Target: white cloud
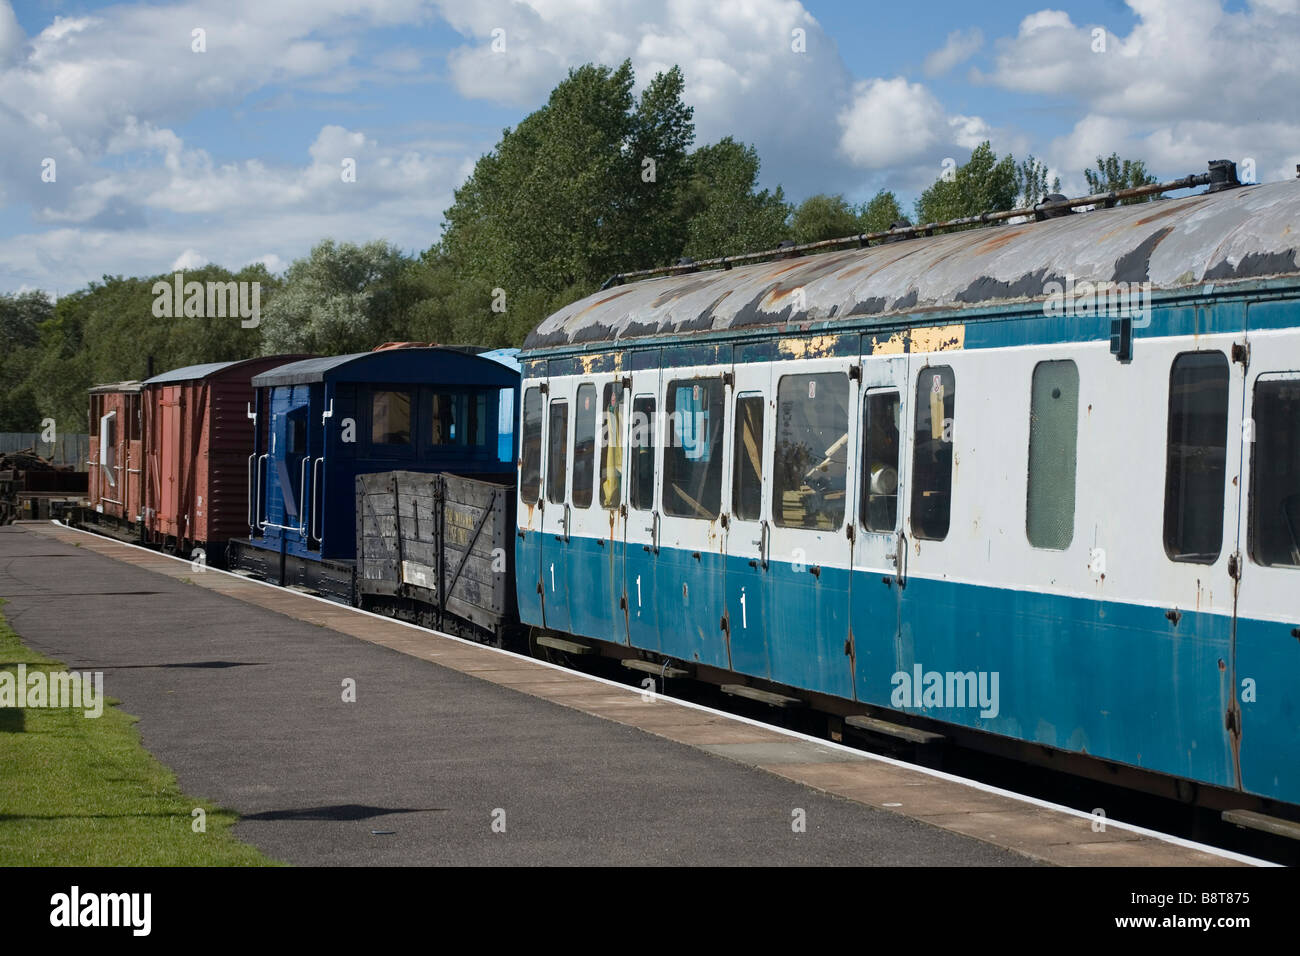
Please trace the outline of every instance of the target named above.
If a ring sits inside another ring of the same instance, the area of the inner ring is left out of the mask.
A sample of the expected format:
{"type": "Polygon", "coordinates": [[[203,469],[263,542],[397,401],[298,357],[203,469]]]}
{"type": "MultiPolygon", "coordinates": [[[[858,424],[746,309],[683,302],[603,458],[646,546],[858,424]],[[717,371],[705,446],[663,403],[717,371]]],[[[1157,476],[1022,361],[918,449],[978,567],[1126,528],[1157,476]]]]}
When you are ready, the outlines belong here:
{"type": "Polygon", "coordinates": [[[1076,25],[1060,11],[1043,11],[1024,18],[1017,36],[999,42],[995,69],[981,79],[1018,92],[1065,98],[1078,103],[1073,130],[1052,142],[1049,152],[1062,167],[1080,171],[1111,152],[1144,160],[1150,169],[1172,176],[1202,170],[1210,158],[1254,159],[1260,180],[1290,178],[1300,143],[1300,111],[1294,93],[1300,82],[1300,21],[1295,0],[1257,0],[1243,11],[1226,11],[1217,0],[1127,0],[1138,20],[1126,35],[1115,35],[1104,22],[1076,25]],[[1095,51],[1094,29],[1107,29],[1104,52],[1095,51]]]}
{"type": "Polygon", "coordinates": [[[977,28],[973,27],[967,30],[960,30],[949,33],[944,46],[928,55],[925,59],[923,66],[925,73],[930,76],[942,75],[968,60],[982,47],[984,40],[982,32],[977,28]]]}
{"type": "Polygon", "coordinates": [[[858,84],[851,104],[839,117],[843,132],[840,139],[840,150],[855,164],[866,167],[890,167],[924,154],[940,140],[940,131],[947,122],[942,106],[924,86],[898,78],[866,81],[858,84]]]}
{"type": "Polygon", "coordinates": [[[196,269],[208,264],[208,259],[196,250],[192,249],[186,249],[183,253],[174,260],[170,267],[170,271],[183,271],[189,269],[196,269]]]}

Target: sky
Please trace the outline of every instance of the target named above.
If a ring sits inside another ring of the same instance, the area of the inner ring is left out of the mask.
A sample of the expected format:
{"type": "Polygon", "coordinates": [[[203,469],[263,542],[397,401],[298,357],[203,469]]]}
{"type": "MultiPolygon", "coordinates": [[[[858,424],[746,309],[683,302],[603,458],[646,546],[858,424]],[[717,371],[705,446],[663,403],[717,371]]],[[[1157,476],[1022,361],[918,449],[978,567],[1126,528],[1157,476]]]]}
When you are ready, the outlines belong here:
{"type": "Polygon", "coordinates": [[[986,138],[998,153],[1043,159],[1071,196],[1087,193],[1083,170],[1110,152],[1142,160],[1161,179],[1205,171],[1208,159],[1231,158],[1258,182],[1291,178],[1300,157],[1300,0],[1091,0],[1047,6],[1028,0],[886,2],[819,0],[213,0],[202,2],[103,3],[92,0],[0,0],[0,293],[42,288],[57,296],[106,275],[150,275],[215,263],[234,269],[259,261],[277,273],[323,238],[359,242],[383,238],[414,254],[436,243],[455,190],[507,129],[542,104],[571,67],[632,59],[639,87],[673,64],[683,68],[699,146],[730,135],[758,147],[763,187],[781,186],[793,202],[824,191],[863,201],[883,187],[906,203],[986,138]]]}

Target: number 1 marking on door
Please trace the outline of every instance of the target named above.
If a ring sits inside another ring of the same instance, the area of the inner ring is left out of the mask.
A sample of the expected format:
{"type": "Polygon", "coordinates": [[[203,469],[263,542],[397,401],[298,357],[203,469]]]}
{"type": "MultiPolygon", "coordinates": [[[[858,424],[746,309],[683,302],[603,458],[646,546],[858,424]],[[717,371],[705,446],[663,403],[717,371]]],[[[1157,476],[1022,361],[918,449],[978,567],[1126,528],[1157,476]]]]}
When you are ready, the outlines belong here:
{"type": "Polygon", "coordinates": [[[743,586],[740,601],[741,607],[742,609],[742,629],[747,629],[747,615],[745,590],[743,586]]]}
{"type": "Polygon", "coordinates": [[[550,574],[551,578],[552,590],[554,593],[555,588],[554,563],[550,564],[550,574]]]}
{"type": "Polygon", "coordinates": [[[642,604],[641,585],[641,577],[639,574],[636,579],[637,590],[638,600],[638,607],[640,608],[642,604]]]}

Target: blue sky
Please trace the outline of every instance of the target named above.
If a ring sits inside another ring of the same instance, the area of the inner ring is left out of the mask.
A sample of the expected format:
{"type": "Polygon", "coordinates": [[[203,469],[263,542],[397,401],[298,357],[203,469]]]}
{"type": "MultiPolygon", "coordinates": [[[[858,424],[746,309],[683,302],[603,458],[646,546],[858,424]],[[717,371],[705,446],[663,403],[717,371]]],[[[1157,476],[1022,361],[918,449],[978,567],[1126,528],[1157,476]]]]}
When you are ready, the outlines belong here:
{"type": "Polygon", "coordinates": [[[1094,2],[866,3],[783,0],[250,0],[140,4],[61,0],[0,2],[0,292],[36,287],[65,292],[103,274],[149,274],[213,261],[232,267],[260,260],[279,271],[321,239],[388,239],[413,252],[434,243],[453,192],[502,131],[538,106],[570,66],[632,58],[640,83],[675,62],[684,68],[701,144],[729,134],[758,146],[766,186],[782,185],[792,200],[825,190],[860,200],[887,186],[907,202],[938,175],[944,158],[963,161],[977,142],[989,138],[997,152],[1044,159],[1070,192],[1083,191],[1083,170],[1099,152],[1143,158],[1160,177],[1200,171],[1208,158],[1252,159],[1260,181],[1290,176],[1300,158],[1300,108],[1296,102],[1300,0],[1098,0],[1094,2]],[[343,184],[337,170],[348,157],[356,161],[357,181],[343,184]],[[205,51],[192,50],[194,29],[204,29],[205,51]],[[505,50],[492,49],[494,30],[505,30],[505,50]],[[55,181],[41,178],[52,158],[55,181]]]}

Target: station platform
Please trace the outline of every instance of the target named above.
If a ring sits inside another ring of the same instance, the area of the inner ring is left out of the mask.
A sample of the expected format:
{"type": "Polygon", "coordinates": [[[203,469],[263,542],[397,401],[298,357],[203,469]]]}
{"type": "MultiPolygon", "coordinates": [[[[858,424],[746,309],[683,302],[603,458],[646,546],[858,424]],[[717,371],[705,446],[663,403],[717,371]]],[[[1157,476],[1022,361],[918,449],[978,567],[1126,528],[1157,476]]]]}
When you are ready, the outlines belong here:
{"type": "Polygon", "coordinates": [[[1023,865],[1200,866],[1243,865],[1248,859],[1110,823],[1096,833],[1092,818],[891,760],[569,671],[533,659],[429,631],[47,522],[26,522],[0,529],[0,592],[7,621],[29,646],[78,670],[104,671],[105,692],[138,718],[144,746],[175,772],[183,790],[240,812],[235,834],[278,860],[307,865],[601,865],[1023,865]],[[342,699],[346,680],[355,681],[355,703],[342,699]]]}

